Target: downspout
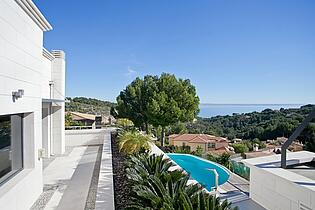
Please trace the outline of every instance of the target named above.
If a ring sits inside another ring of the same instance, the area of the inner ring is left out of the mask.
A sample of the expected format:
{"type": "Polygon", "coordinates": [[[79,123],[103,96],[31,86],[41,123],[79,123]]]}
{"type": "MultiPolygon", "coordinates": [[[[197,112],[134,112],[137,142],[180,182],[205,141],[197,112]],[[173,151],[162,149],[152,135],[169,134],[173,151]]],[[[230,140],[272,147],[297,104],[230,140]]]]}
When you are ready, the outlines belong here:
{"type": "Polygon", "coordinates": [[[292,143],[301,133],[312,120],[314,117],[315,119],[315,107],[310,113],[302,122],[288,139],[281,147],[281,166],[282,168],[286,168],[286,151],[287,149],[292,143]]]}
{"type": "MultiPolygon", "coordinates": [[[[50,131],[50,155],[54,155],[53,150],[53,136],[52,129],[53,125],[52,122],[53,124],[52,113],[52,103],[49,103],[49,106],[48,106],[50,118],[49,117],[50,121],[50,129],[49,127],[50,131]]],[[[54,83],[53,81],[49,81],[50,94],[49,98],[52,99],[53,95],[53,89],[54,83]]]]}

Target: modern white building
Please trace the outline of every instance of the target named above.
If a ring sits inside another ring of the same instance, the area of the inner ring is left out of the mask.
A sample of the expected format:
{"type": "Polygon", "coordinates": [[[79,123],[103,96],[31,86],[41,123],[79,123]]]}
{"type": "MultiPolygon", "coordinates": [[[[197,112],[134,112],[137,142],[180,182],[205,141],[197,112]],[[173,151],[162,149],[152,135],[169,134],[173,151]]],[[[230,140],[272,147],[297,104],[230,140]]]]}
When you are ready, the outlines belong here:
{"type": "Polygon", "coordinates": [[[291,152],[287,154],[287,164],[288,168],[284,169],[280,167],[281,161],[281,155],[276,155],[247,159],[242,161],[246,166],[250,167],[250,198],[268,210],[315,210],[315,170],[314,165],[315,157],[315,153],[304,151],[299,152],[291,152]]]}
{"type": "Polygon", "coordinates": [[[0,210],[22,210],[29,209],[40,195],[43,189],[42,166],[42,157],[48,157],[53,154],[62,154],[65,148],[64,135],[64,110],[65,88],[65,55],[63,51],[59,50],[48,51],[43,48],[43,36],[44,32],[51,30],[51,26],[31,0],[0,0],[0,210]]]}

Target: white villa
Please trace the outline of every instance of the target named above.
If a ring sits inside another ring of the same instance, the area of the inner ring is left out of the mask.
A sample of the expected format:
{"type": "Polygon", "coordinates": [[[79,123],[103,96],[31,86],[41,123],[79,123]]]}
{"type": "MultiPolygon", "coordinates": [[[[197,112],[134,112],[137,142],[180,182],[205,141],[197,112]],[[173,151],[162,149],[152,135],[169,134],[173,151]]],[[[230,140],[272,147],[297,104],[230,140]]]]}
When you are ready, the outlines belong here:
{"type": "Polygon", "coordinates": [[[29,209],[43,191],[42,158],[48,157],[52,154],[62,154],[65,150],[64,116],[65,82],[65,53],[60,50],[54,50],[50,52],[43,47],[44,32],[52,30],[52,27],[31,0],[0,0],[0,7],[0,210],[22,210],[29,209]]]}

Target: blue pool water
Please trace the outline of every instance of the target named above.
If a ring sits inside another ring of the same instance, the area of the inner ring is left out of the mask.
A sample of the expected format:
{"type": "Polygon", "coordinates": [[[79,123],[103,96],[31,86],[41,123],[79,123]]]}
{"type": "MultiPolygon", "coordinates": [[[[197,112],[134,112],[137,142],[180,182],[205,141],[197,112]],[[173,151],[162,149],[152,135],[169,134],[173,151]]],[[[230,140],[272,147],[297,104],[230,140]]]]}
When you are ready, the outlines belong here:
{"type": "Polygon", "coordinates": [[[220,165],[216,163],[188,154],[168,153],[167,155],[188,173],[189,173],[191,177],[197,181],[202,185],[209,191],[211,191],[214,186],[215,188],[215,177],[213,172],[208,170],[209,169],[216,169],[216,170],[219,175],[219,185],[220,185],[226,182],[229,178],[229,173],[227,169],[220,165]]]}

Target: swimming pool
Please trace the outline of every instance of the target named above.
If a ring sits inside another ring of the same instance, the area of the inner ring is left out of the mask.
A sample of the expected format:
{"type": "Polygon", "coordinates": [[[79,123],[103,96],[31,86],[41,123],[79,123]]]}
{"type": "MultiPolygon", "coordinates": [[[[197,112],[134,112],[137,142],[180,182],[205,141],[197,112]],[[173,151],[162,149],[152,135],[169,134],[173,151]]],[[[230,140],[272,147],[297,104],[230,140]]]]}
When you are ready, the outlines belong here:
{"type": "Polygon", "coordinates": [[[213,172],[207,169],[215,169],[217,172],[219,176],[219,181],[218,179],[219,185],[220,185],[224,183],[228,180],[230,175],[228,170],[222,166],[218,164],[201,158],[193,155],[188,154],[168,153],[167,155],[174,161],[183,169],[194,179],[200,183],[202,185],[209,191],[211,191],[214,186],[215,188],[215,176],[213,172]]]}

